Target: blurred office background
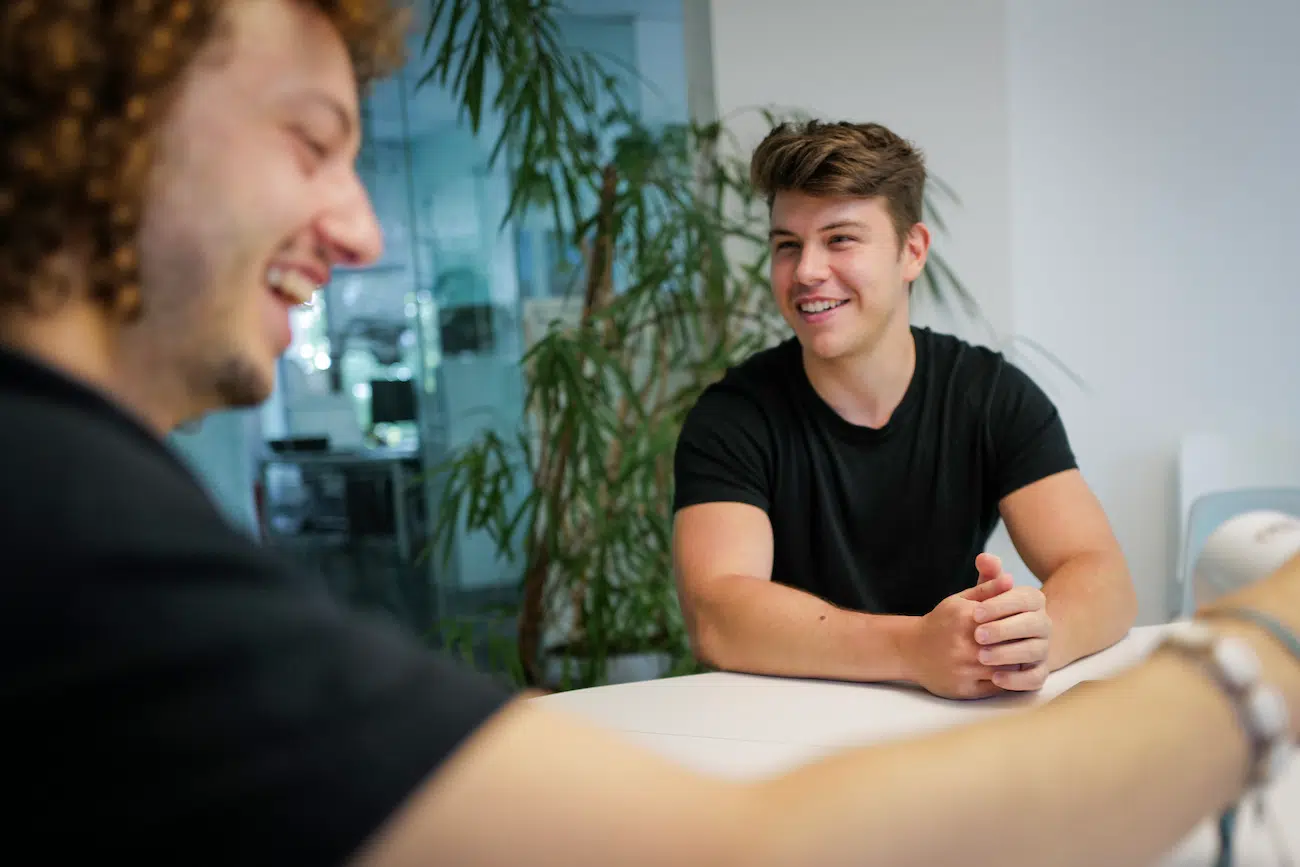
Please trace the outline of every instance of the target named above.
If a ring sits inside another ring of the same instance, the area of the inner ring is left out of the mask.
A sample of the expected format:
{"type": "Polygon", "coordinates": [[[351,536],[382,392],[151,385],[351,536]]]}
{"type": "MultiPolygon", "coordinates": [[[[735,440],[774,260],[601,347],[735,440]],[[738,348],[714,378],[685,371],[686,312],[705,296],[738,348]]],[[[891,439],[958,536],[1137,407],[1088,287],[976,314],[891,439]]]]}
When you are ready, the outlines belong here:
{"type": "MultiPolygon", "coordinates": [[[[852,0],[571,0],[556,20],[567,42],[609,58],[625,100],[650,127],[723,117],[743,150],[765,132],[755,106],[794,108],[822,117],[880,121],[916,142],[961,202],[947,209],[942,251],[978,301],[987,322],[978,323],[954,304],[920,303],[916,320],[1004,347],[1048,389],[1061,408],[1085,473],[1109,513],[1137,580],[1143,624],[1167,619],[1184,524],[1179,497],[1180,444],[1193,433],[1300,430],[1300,400],[1287,384],[1299,368],[1291,332],[1300,327],[1300,304],[1289,254],[1300,231],[1295,145],[1300,139],[1300,56],[1290,50],[1300,32],[1300,6],[1285,0],[916,0],[906,3],[852,0]],[[1082,386],[1047,357],[1044,348],[1083,382],[1082,386]]],[[[511,193],[507,168],[487,164],[499,117],[490,112],[475,136],[444,87],[415,85],[430,62],[416,33],[408,67],[376,88],[364,106],[367,133],[359,164],[383,226],[387,251],[376,266],[337,273],[314,308],[297,313],[294,345],[282,360],[277,392],[261,411],[213,416],[176,439],[236,522],[321,569],[345,598],[426,634],[442,621],[518,606],[519,569],[481,534],[460,534],[449,559],[422,556],[437,495],[425,470],[489,428],[509,437],[522,424],[525,384],[519,363],[533,333],[526,325],[552,313],[567,264],[544,215],[500,223],[511,193]]],[[[1001,530],[993,547],[1026,575],[1001,530]]]]}
{"type": "MultiPolygon", "coordinates": [[[[459,533],[446,560],[429,552],[430,470],[486,428],[510,438],[523,422],[524,385],[519,360],[539,330],[525,327],[530,316],[545,323],[567,290],[566,274],[572,267],[545,211],[502,223],[511,194],[507,161],[490,164],[490,151],[501,126],[500,113],[489,108],[476,135],[451,92],[435,83],[418,84],[431,62],[423,51],[429,4],[422,1],[409,43],[409,62],[398,74],[377,84],[363,103],[364,139],[358,163],[383,228],[386,249],[379,263],[338,271],[311,308],[294,312],[294,343],[281,361],[276,392],[260,411],[216,414],[174,436],[177,446],[208,483],[220,505],[239,526],[324,573],[337,592],[357,606],[394,618],[416,632],[436,632],[438,623],[482,611],[503,612],[518,601],[518,575],[484,533],[459,533]]],[[[584,0],[568,3],[554,16],[565,45],[603,59],[615,76],[621,99],[651,128],[688,120],[683,6],[675,0],[584,0]]]]}

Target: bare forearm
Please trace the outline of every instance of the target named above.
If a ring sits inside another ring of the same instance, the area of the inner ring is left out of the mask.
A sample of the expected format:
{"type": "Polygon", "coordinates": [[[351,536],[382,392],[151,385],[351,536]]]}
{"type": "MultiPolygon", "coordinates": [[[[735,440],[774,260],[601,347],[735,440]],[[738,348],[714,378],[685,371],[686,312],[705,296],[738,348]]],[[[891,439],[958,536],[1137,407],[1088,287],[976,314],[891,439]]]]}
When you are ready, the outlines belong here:
{"type": "Polygon", "coordinates": [[[1122,554],[1114,553],[1080,555],[1068,561],[1045,581],[1042,589],[1052,626],[1052,637],[1049,647],[1048,668],[1054,671],[1082,657],[1101,651],[1122,639],[1135,622],[1137,603],[1131,579],[1122,554]]]}
{"type": "MultiPolygon", "coordinates": [[[[865,750],[850,760],[825,761],[763,785],[761,815],[750,824],[770,832],[771,858],[757,862],[767,867],[854,864],[1017,867],[1147,863],[1233,799],[1243,781],[1248,750],[1231,705],[1205,673],[1181,657],[1163,655],[1107,683],[1089,684],[1040,708],[920,740],[865,750]]],[[[1268,680],[1288,683],[1294,707],[1300,670],[1283,652],[1271,647],[1265,655],[1268,680]]]]}
{"type": "Polygon", "coordinates": [[[865,681],[904,680],[905,668],[899,643],[916,618],[871,615],[838,608],[806,592],[753,577],[728,575],[711,579],[707,598],[696,598],[692,604],[692,631],[697,654],[705,661],[722,669],[783,676],[812,677],[865,681]]]}

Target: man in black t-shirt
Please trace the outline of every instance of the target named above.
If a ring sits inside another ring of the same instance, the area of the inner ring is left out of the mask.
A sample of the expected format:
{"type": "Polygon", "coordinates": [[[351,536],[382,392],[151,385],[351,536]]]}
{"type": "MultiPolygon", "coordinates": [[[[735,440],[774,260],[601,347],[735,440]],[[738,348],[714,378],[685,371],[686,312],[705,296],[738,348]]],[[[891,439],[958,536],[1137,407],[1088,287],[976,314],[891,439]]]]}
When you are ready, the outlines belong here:
{"type": "Polygon", "coordinates": [[[698,656],[720,667],[753,672],[863,680],[909,680],[943,695],[968,697],[1040,687],[1048,672],[1118,641],[1135,620],[1135,593],[1122,555],[1099,504],[1078,471],[1061,419],[1051,401],[1025,374],[996,352],[909,324],[909,289],[924,267],[931,236],[920,218],[925,171],[919,152],[883,126],[814,123],[776,128],[751,159],[753,180],[771,203],[771,282],[775,301],[796,336],[745,361],[704,392],[683,426],[676,457],[675,548],[680,594],[698,656]],[[1015,588],[979,606],[970,589],[1001,573],[1001,564],[983,548],[1001,518],[1024,561],[1044,586],[1015,588]]]}

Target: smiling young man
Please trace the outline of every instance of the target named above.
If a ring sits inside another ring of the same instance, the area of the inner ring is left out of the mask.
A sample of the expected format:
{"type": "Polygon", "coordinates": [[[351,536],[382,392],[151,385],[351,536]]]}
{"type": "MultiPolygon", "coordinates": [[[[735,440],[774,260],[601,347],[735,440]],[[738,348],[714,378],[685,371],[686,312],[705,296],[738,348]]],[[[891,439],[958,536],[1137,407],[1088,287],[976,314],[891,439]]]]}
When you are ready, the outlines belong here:
{"type": "Polygon", "coordinates": [[[922,220],[923,158],[910,144],[879,124],[812,123],[774,128],[751,157],[752,180],[769,199],[772,296],[795,336],[748,359],[707,390],[687,418],[676,453],[675,549],[680,595],[698,656],[719,667],[752,672],[872,681],[910,680],[940,695],[966,697],[1039,688],[1048,672],[1120,640],[1135,619],[1135,596],[1126,565],[1103,511],[1079,472],[1061,420],[1048,397],[1000,354],[909,323],[909,293],[925,264],[931,236],[922,220]],[[972,587],[1001,573],[997,558],[982,551],[999,518],[1042,588],[1019,587],[977,605],[972,587]]]}

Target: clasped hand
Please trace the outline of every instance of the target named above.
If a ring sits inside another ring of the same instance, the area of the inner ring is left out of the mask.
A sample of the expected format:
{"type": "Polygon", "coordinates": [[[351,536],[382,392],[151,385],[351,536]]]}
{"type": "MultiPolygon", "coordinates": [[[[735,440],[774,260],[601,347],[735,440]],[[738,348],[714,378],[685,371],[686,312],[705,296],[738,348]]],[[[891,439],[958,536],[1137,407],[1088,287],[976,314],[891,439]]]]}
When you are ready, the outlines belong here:
{"type": "Polygon", "coordinates": [[[933,694],[953,698],[979,698],[1005,691],[1032,691],[1041,688],[1049,672],[1047,663],[1052,627],[1042,591],[1033,587],[1015,587],[1010,575],[1003,571],[1001,561],[994,555],[982,554],[975,560],[979,576],[976,586],[942,600],[933,611],[921,618],[912,655],[914,679],[933,694]]]}

